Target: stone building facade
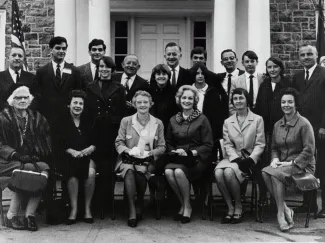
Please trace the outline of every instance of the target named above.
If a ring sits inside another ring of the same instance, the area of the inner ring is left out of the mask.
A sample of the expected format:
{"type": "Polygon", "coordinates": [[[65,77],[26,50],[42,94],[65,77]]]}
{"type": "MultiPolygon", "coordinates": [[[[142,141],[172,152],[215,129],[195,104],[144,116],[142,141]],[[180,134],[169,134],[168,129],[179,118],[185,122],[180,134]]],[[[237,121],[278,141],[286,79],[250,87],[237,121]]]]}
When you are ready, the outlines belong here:
{"type": "MultiPolygon", "coordinates": [[[[272,55],[278,55],[285,63],[288,74],[292,74],[301,68],[298,59],[298,43],[305,40],[316,42],[316,27],[315,0],[268,0],[270,5],[270,35],[271,45],[270,50],[272,55]]],[[[29,69],[34,71],[45,64],[49,59],[49,52],[48,43],[50,39],[54,34],[55,16],[55,0],[18,0],[23,28],[25,34],[26,52],[29,69]]],[[[6,55],[10,47],[11,21],[11,0],[0,0],[0,9],[6,9],[6,55]]],[[[260,63],[260,66],[264,66],[264,63],[260,63]]],[[[223,70],[213,70],[218,72],[223,70]]],[[[239,0],[242,1],[250,1],[248,0],[239,0]]]]}

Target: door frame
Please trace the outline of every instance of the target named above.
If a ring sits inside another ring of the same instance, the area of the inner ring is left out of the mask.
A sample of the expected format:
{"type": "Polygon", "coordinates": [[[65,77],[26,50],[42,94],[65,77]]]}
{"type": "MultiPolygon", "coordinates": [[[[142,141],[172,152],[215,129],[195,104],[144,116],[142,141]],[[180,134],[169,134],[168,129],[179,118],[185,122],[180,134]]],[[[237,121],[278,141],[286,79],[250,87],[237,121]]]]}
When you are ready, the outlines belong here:
{"type": "Polygon", "coordinates": [[[5,70],[6,56],[6,35],[5,31],[6,27],[6,10],[4,9],[0,9],[0,71],[1,71],[5,70]]]}

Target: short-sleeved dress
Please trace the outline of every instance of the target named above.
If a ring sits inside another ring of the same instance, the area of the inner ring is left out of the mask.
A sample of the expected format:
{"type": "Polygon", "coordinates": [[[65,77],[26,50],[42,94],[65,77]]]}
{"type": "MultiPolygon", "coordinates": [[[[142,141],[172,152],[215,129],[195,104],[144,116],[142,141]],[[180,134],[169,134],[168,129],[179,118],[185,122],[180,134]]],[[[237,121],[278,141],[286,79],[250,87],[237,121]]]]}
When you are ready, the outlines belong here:
{"type": "Polygon", "coordinates": [[[283,118],[276,123],[273,130],[272,147],[272,159],[277,158],[282,162],[296,161],[290,166],[286,166],[274,168],[270,166],[266,167],[261,171],[275,177],[283,183],[287,185],[286,177],[290,177],[293,173],[297,173],[303,171],[314,174],[315,170],[315,159],[314,155],[315,151],[315,140],[312,126],[308,120],[297,112],[290,122],[286,122],[285,118],[283,118]]]}

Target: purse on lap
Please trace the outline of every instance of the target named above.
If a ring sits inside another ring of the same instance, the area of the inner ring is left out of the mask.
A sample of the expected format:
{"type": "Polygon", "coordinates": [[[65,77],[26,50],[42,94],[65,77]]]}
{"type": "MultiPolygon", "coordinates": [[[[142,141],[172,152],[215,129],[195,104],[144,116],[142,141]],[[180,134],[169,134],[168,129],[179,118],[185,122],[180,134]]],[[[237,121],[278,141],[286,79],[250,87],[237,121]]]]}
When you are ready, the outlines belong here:
{"type": "Polygon", "coordinates": [[[295,173],[285,178],[288,183],[296,186],[299,190],[304,191],[308,191],[318,189],[320,186],[320,182],[318,178],[317,178],[312,174],[311,173],[302,171],[302,172],[295,173]]]}
{"type": "Polygon", "coordinates": [[[22,162],[21,165],[20,169],[15,169],[12,174],[8,187],[11,190],[15,192],[25,194],[31,196],[39,196],[46,189],[47,183],[47,176],[43,174],[41,174],[41,171],[39,167],[36,163],[37,162],[32,162],[34,166],[37,171],[36,172],[28,170],[23,169],[24,165],[22,162]]]}

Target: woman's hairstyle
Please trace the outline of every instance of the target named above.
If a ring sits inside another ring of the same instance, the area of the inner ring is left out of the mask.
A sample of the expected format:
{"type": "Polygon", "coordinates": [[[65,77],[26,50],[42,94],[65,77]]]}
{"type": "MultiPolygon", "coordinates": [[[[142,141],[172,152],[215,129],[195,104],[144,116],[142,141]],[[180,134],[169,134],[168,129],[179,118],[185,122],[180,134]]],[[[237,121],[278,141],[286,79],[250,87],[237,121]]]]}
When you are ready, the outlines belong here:
{"type": "Polygon", "coordinates": [[[246,99],[246,104],[248,108],[249,104],[249,95],[247,90],[242,88],[235,88],[232,93],[231,98],[231,102],[233,106],[234,104],[233,99],[235,94],[240,95],[244,95],[246,99]]]}
{"type": "Polygon", "coordinates": [[[192,68],[189,69],[189,73],[190,77],[189,77],[192,83],[195,83],[196,79],[196,75],[199,68],[200,68],[205,79],[205,81],[207,81],[208,71],[208,70],[204,64],[199,62],[198,62],[194,64],[192,68]]]}
{"type": "Polygon", "coordinates": [[[72,90],[70,93],[70,95],[68,101],[69,106],[73,98],[82,98],[84,102],[84,104],[87,98],[87,94],[82,90],[72,90]]]}
{"type": "Polygon", "coordinates": [[[134,95],[132,99],[132,103],[135,108],[136,100],[137,96],[144,96],[149,98],[150,107],[151,106],[153,105],[152,96],[147,91],[139,90],[134,94],[134,95]]]}
{"type": "MultiPolygon", "coordinates": [[[[283,63],[281,59],[277,57],[273,57],[273,56],[269,58],[268,58],[266,62],[265,61],[266,68],[269,61],[271,61],[280,67],[281,71],[280,72],[280,76],[283,76],[285,71],[285,68],[283,63]]],[[[269,74],[267,68],[266,69],[266,73],[269,77],[269,74]]]]}
{"type": "Polygon", "coordinates": [[[104,56],[100,58],[96,66],[98,70],[101,59],[109,69],[110,67],[112,70],[111,72],[113,73],[116,69],[116,65],[114,61],[111,57],[107,56],[104,56]]]}
{"type": "Polygon", "coordinates": [[[166,64],[159,64],[155,66],[152,70],[152,75],[155,79],[155,75],[157,74],[164,73],[162,74],[167,74],[168,76],[168,82],[171,78],[171,72],[169,68],[166,64]]]}
{"type": "Polygon", "coordinates": [[[299,99],[300,94],[295,88],[289,87],[287,88],[285,88],[281,90],[280,95],[281,100],[283,96],[286,95],[292,95],[294,98],[296,108],[300,107],[300,97],[299,99]]]}
{"type": "Polygon", "coordinates": [[[12,90],[10,90],[9,96],[7,100],[7,103],[11,106],[13,106],[13,102],[15,97],[21,92],[28,93],[29,99],[29,104],[31,103],[34,98],[34,97],[30,92],[29,88],[28,87],[23,85],[19,85],[18,87],[12,87],[12,90]]]}
{"type": "Polygon", "coordinates": [[[193,108],[196,109],[197,109],[197,105],[199,101],[199,95],[197,89],[195,87],[188,85],[182,85],[178,90],[175,97],[176,99],[176,104],[180,107],[181,107],[180,100],[184,92],[188,90],[192,91],[194,95],[194,101],[193,108]]]}

